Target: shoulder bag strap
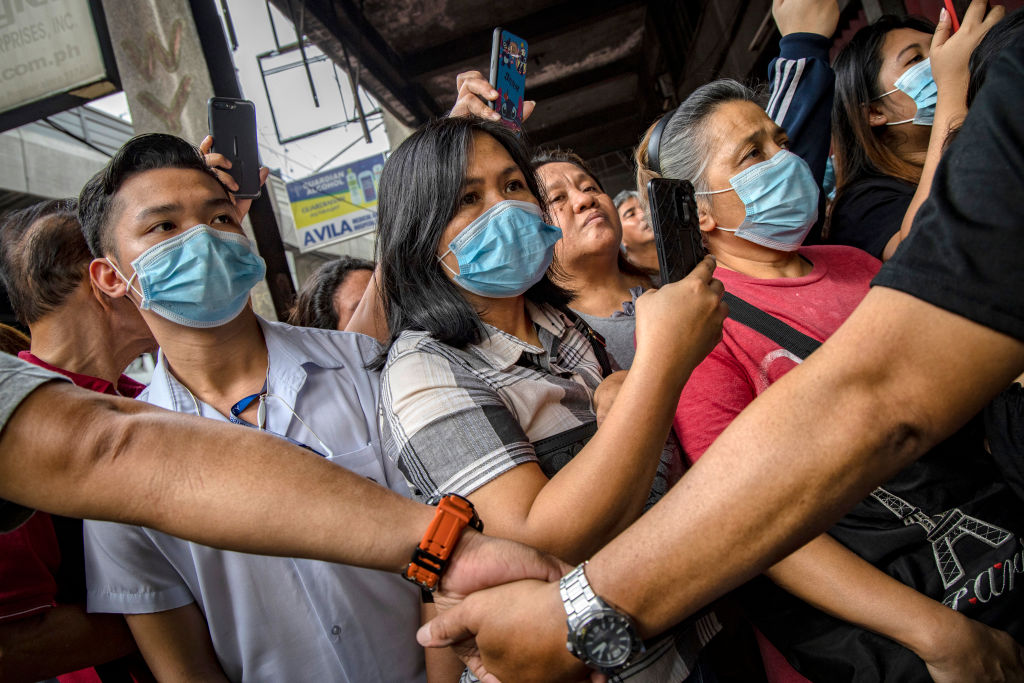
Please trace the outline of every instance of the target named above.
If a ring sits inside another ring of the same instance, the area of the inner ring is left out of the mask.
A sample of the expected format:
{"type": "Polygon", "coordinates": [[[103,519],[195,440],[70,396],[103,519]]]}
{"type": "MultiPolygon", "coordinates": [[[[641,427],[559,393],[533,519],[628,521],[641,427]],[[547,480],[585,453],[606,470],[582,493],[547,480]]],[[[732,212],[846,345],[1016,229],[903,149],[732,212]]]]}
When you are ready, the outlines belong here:
{"type": "Polygon", "coordinates": [[[805,359],[823,343],[812,338],[773,316],[742,299],[727,292],[722,296],[729,308],[728,317],[756,331],[775,342],[801,359],[805,359]]]}
{"type": "Polygon", "coordinates": [[[602,335],[598,333],[580,316],[567,307],[559,305],[558,310],[570,320],[573,322],[573,326],[590,342],[601,369],[603,377],[606,377],[612,373],[611,365],[606,348],[606,342],[602,335]]]}

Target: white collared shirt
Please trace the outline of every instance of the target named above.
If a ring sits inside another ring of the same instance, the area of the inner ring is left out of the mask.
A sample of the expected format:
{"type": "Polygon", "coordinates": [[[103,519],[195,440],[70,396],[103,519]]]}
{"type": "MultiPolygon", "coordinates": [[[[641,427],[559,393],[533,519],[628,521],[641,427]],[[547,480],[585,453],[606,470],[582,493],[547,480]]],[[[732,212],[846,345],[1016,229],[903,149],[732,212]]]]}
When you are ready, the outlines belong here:
{"type": "MultiPolygon", "coordinates": [[[[89,611],[133,614],[163,611],[195,602],[206,617],[216,653],[228,678],[238,681],[339,681],[355,683],[424,680],[423,651],[414,638],[420,615],[417,589],[398,575],[316,561],[260,556],[224,551],[185,541],[147,528],[87,520],[85,538],[89,611]]],[[[392,462],[381,455],[376,415],[379,386],[378,375],[363,368],[380,350],[375,341],[361,335],[289,326],[260,320],[269,355],[268,390],[279,399],[267,399],[265,428],[309,446],[322,454],[332,452],[330,460],[407,496],[408,484],[392,462]]],[[[156,406],[195,415],[197,402],[202,416],[227,421],[225,416],[193,397],[170,372],[161,353],[149,389],[139,398],[156,406]]]]}

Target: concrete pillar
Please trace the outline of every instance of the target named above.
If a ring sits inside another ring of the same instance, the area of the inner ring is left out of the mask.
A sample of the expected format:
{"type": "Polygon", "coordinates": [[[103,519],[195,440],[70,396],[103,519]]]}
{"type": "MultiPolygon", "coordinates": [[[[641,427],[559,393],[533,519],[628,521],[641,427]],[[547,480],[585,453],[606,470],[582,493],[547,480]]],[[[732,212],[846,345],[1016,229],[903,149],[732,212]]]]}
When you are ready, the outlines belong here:
{"type": "Polygon", "coordinates": [[[213,95],[213,89],[192,15],[187,0],[103,0],[103,5],[123,86],[136,133],[157,132],[171,133],[197,143],[207,134],[206,100],[213,95]]]}
{"type": "Polygon", "coordinates": [[[407,126],[400,121],[386,109],[382,108],[382,118],[390,149],[394,150],[397,146],[414,132],[414,129],[407,126]]]}

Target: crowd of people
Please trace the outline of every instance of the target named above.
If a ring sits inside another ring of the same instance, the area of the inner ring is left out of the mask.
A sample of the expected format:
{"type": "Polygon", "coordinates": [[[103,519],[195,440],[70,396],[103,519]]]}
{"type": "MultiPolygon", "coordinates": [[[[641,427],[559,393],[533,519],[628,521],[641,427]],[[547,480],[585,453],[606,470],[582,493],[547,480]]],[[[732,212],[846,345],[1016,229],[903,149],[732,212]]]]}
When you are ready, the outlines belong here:
{"type": "Polygon", "coordinates": [[[128,141],[74,199],[46,202],[8,215],[0,226],[0,274],[27,335],[4,329],[0,367],[0,680],[473,681],[580,680],[591,669],[616,681],[1024,681],[1024,301],[1016,198],[1024,189],[1024,14],[972,0],[955,33],[944,9],[938,24],[887,15],[858,31],[831,61],[828,56],[840,13],[836,0],[774,0],[773,13],[782,37],[765,92],[726,78],[704,84],[648,126],[635,151],[636,187],[611,196],[583,158],[566,149],[533,150],[488,107],[498,94],[478,71],[460,74],[451,115],[423,125],[390,154],[380,180],[376,263],[347,257],[324,263],[302,287],[287,323],[262,320],[248,299],[266,267],[240,225],[249,203],[235,200],[222,157],[170,134],[145,134],[128,141]],[[689,180],[707,257],[679,282],[663,282],[645,193],[649,179],[689,180]],[[157,354],[152,381],[145,387],[122,373],[142,353],[157,354]]]}

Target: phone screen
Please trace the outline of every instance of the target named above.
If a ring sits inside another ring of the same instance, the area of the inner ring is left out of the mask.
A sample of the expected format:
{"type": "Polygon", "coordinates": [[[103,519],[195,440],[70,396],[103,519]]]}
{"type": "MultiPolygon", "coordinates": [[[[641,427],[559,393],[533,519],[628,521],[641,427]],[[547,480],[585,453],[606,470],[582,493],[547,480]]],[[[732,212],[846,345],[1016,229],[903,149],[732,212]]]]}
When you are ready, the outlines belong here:
{"type": "Polygon", "coordinates": [[[528,46],[525,40],[500,28],[495,28],[493,35],[490,74],[490,83],[498,92],[498,99],[490,104],[501,116],[502,123],[518,132],[522,129],[523,108],[528,46]]]}

